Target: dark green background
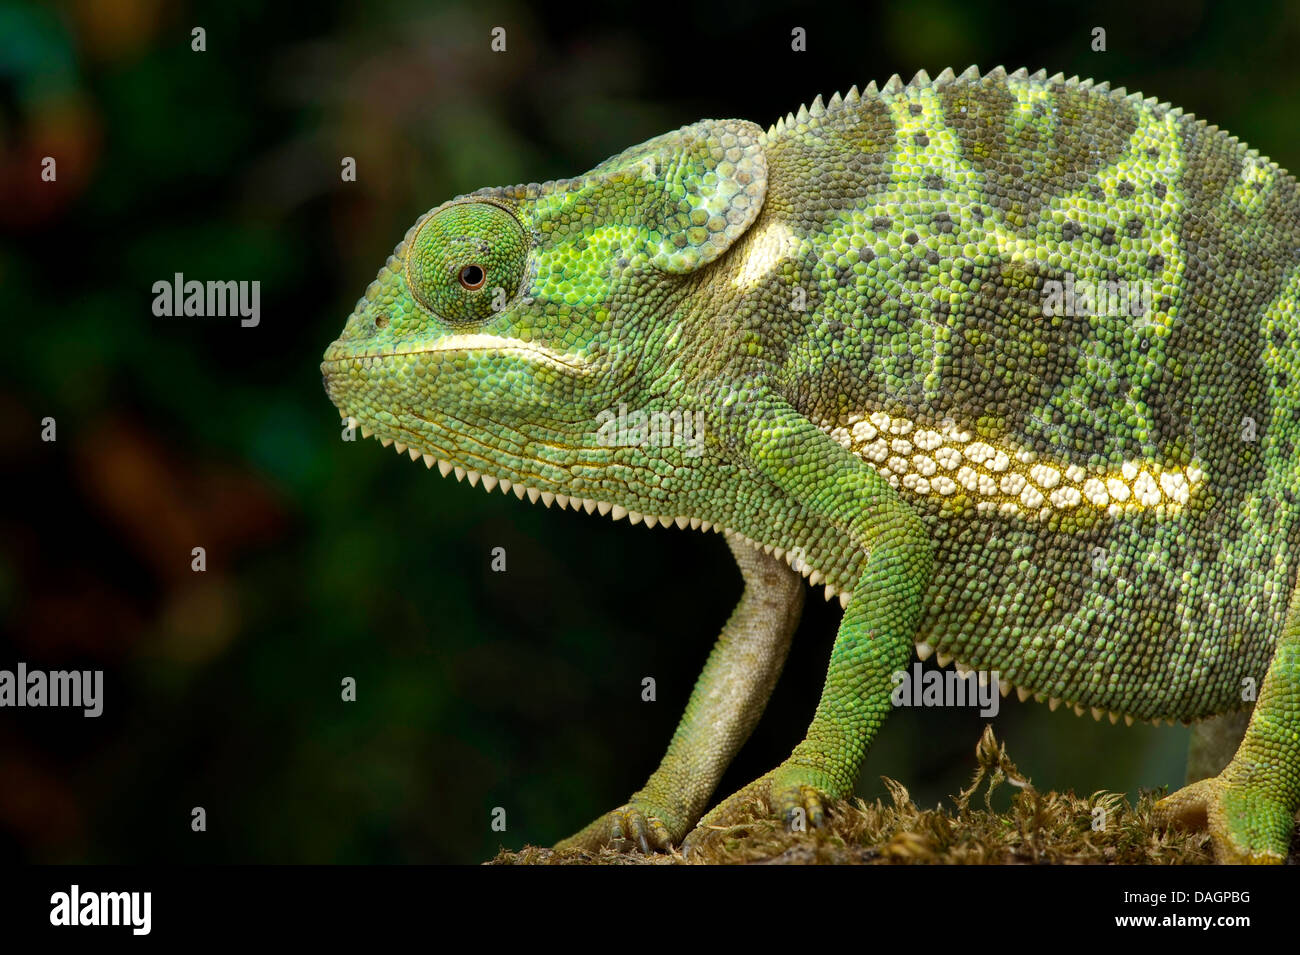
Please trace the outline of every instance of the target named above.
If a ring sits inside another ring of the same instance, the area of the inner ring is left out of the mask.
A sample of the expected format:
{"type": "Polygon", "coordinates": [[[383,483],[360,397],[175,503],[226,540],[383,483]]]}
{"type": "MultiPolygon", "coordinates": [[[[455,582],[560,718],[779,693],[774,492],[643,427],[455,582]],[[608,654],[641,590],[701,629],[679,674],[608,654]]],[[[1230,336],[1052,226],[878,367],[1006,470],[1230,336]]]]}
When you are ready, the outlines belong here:
{"type": "MultiPolygon", "coordinates": [[[[1231,130],[1289,168],[1300,168],[1300,16],[1294,4],[990,5],[930,0],[888,6],[634,4],[532,11],[517,3],[266,4],[246,1],[201,6],[126,0],[45,7],[0,2],[0,302],[0,444],[6,488],[0,524],[0,667],[103,667],[107,713],[97,721],[55,711],[0,710],[0,853],[32,861],[481,861],[502,844],[551,843],[623,800],[654,767],[740,582],[721,539],[540,509],[441,479],[372,442],[347,444],[319,382],[319,356],[399,238],[421,211],[471,188],[576,175],[623,148],[701,117],[743,117],[766,124],[814,97],[898,73],[1001,64],[1092,76],[1166,99],[1231,130]],[[261,280],[262,325],[243,330],[234,319],[155,319],[152,283],[179,271],[194,279],[261,280]],[[38,181],[43,155],[58,157],[58,182],[38,181]],[[489,550],[507,548],[508,573],[489,572],[489,550]],[[340,182],[340,157],[356,157],[359,181],[340,182]],[[208,572],[190,572],[190,548],[207,547],[208,572]],[[358,679],[359,702],[340,703],[342,677],[358,679]],[[489,51],[491,27],[507,29],[508,53],[489,51]],[[808,52],[790,52],[791,27],[808,29],[808,52]],[[658,679],[658,703],[640,702],[642,677],[658,679]],[[206,27],[208,52],[190,52],[190,28],[206,27]],[[207,808],[208,832],[190,832],[191,807],[207,808]],[[42,417],[57,419],[57,443],[38,440],[42,417]],[[508,832],[489,830],[493,806],[508,810],[508,832]],[[1091,51],[1092,27],[1106,28],[1108,52],[1091,51]]],[[[1187,729],[1105,726],[1011,699],[993,725],[1039,787],[1135,791],[1181,781],[1187,729]]],[[[899,711],[870,752],[859,792],[883,796],[881,773],[900,778],[926,806],[955,791],[968,777],[982,721],[971,712],[899,711]]],[[[783,680],[759,729],[721,785],[727,793],[776,764],[800,738],[814,707],[839,612],[811,599],[783,680]]]]}

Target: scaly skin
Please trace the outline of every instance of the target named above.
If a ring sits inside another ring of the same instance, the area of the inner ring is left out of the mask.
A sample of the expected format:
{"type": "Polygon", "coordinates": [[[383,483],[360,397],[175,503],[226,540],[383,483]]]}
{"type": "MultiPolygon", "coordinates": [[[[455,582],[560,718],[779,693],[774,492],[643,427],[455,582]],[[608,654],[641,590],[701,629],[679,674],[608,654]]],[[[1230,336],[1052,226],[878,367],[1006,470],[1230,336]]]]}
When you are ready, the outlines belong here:
{"type": "Polygon", "coordinates": [[[1300,201],[1293,178],[1234,139],[1166,105],[1077,80],[971,70],[820,100],[767,131],[744,121],[703,121],[629,149],[575,180],[477,191],[433,209],[412,227],[326,353],[322,369],[330,399],[367,434],[488,487],[633,520],[726,531],[746,580],[745,598],[721,635],[662,766],[627,804],[573,836],[568,845],[667,848],[744,817],[754,805],[817,825],[826,799],[850,795],[867,748],[890,708],[891,674],[916,654],[1000,673],[1004,687],[1099,718],[1191,721],[1241,709],[1261,686],[1246,738],[1223,773],[1173,794],[1159,808],[1167,823],[1207,824],[1222,860],[1284,859],[1300,794],[1300,610],[1293,604],[1300,539],[1300,201]],[[723,769],[756,722],[783,660],[799,609],[796,570],[845,605],[822,698],[805,739],[782,765],[700,817],[723,769]],[[610,431],[620,408],[700,425],[669,440],[610,431]],[[1089,308],[1086,292],[1121,282],[1135,299],[1089,308]]]}

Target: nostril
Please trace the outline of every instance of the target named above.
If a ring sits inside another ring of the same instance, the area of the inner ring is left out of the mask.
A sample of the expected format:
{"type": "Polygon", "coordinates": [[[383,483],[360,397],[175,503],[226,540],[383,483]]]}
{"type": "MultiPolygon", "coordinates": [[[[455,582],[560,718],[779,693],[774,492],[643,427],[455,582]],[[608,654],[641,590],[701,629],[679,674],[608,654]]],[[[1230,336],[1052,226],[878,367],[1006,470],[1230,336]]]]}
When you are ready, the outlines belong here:
{"type": "Polygon", "coordinates": [[[389,323],[389,317],[387,313],[380,313],[375,317],[374,322],[375,327],[377,330],[381,330],[387,327],[389,323]]]}

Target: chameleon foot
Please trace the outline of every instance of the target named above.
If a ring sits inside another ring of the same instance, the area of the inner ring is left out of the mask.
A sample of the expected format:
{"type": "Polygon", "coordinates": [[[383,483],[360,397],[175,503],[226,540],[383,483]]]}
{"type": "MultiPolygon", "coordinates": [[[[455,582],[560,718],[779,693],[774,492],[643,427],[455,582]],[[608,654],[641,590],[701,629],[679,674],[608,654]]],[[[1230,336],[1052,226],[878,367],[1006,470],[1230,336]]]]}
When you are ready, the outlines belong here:
{"type": "Polygon", "coordinates": [[[824,803],[835,788],[828,775],[811,767],[786,763],[743,788],[726,799],[703,817],[695,829],[690,832],[682,844],[682,852],[688,855],[714,841],[729,828],[764,818],[780,818],[791,831],[806,831],[808,827],[821,828],[828,818],[824,803]]]}
{"type": "Polygon", "coordinates": [[[1284,804],[1240,780],[1232,764],[1217,776],[1195,782],[1158,801],[1155,806],[1155,820],[1158,826],[1209,830],[1217,862],[1231,864],[1279,864],[1285,862],[1294,826],[1293,816],[1284,804]]]}
{"type": "MultiPolygon", "coordinates": [[[[576,834],[557,843],[555,849],[578,848],[593,852],[605,847],[621,851],[633,851],[637,849],[647,854],[656,851],[668,851],[681,837],[681,830],[675,836],[666,821],[666,814],[635,800],[602,816],[576,834]]],[[[684,830],[684,826],[672,828],[684,830]]]]}

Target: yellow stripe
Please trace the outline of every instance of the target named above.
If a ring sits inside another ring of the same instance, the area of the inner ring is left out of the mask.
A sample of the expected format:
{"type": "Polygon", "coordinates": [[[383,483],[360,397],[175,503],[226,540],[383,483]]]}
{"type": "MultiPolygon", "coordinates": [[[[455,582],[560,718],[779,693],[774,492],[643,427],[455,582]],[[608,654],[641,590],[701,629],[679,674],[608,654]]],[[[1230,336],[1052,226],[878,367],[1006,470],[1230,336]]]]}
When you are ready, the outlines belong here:
{"type": "Polygon", "coordinates": [[[853,417],[829,432],[837,441],[881,472],[893,486],[919,496],[941,499],[963,495],[980,511],[994,511],[1043,520],[1055,512],[1083,508],[1107,512],[1111,517],[1142,509],[1171,514],[1183,509],[1206,474],[1197,466],[1169,468],[1150,461],[1129,460],[1116,469],[1099,469],[1042,460],[1035,452],[975,439],[973,435],[952,426],[937,429],[916,427],[913,422],[878,411],[853,417]]]}

